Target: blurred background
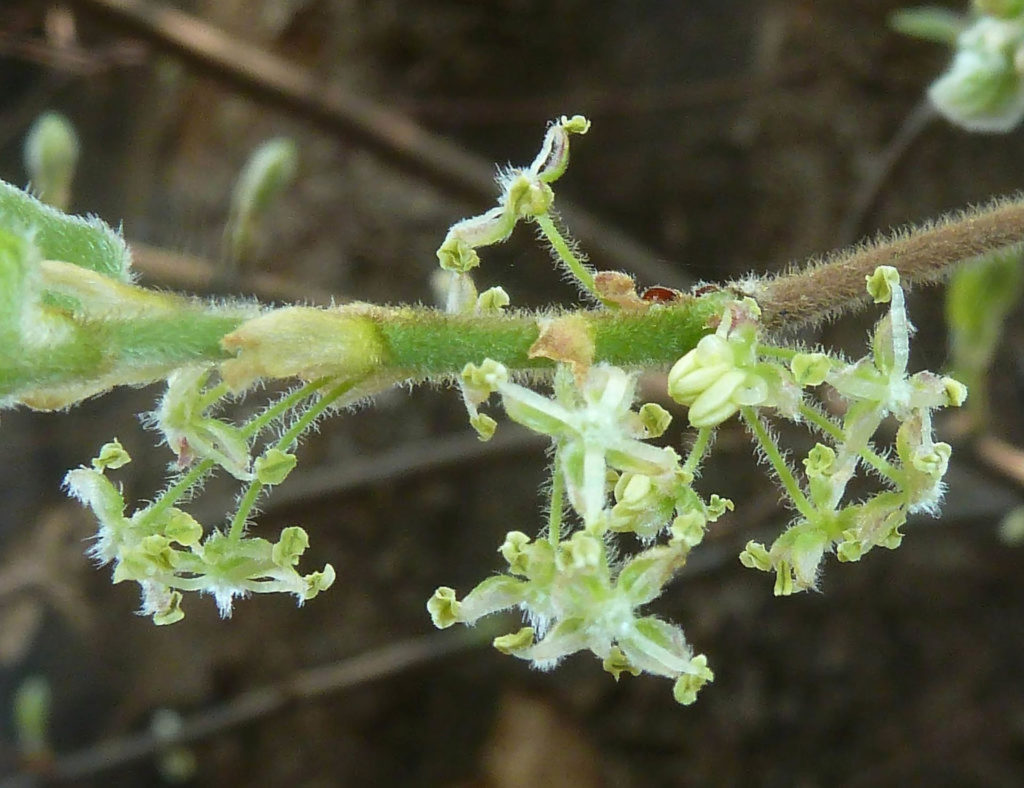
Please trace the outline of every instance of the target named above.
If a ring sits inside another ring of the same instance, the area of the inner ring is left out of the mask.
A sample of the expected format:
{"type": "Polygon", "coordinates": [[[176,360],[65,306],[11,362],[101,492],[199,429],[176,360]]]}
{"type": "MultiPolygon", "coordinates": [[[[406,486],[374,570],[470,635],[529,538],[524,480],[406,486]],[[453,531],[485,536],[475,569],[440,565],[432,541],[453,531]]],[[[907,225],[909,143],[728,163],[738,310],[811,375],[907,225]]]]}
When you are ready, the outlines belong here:
{"type": "MultiPolygon", "coordinates": [[[[455,393],[430,388],[391,392],[368,409],[327,422],[301,451],[299,470],[267,504],[259,527],[266,536],[300,522],[311,534],[310,567],[332,562],[339,582],[299,611],[286,597],[239,602],[230,621],[219,621],[212,599],[188,599],[184,622],[160,629],[136,615],[136,588],[112,583],[83,556],[94,523],[60,493],[61,478],[116,434],[137,461],[118,473],[129,499],[144,500],[161,488],[170,455],[134,415],[153,409],[159,388],[120,391],[59,414],[6,412],[0,437],[0,784],[263,786],[1019,785],[1024,771],[1024,573],[1009,514],[1022,504],[1024,326],[1019,309],[1007,321],[990,378],[991,413],[970,432],[963,420],[943,420],[942,437],[956,444],[944,517],[910,523],[900,551],[874,551],[859,564],[826,564],[820,592],[775,600],[770,577],[743,569],[735,558],[744,541],[777,533],[788,519],[738,424],[724,429],[700,485],[737,501],[655,608],[683,625],[696,650],[707,654],[717,677],[692,708],[677,707],[666,680],[626,676],[617,684],[588,656],[544,674],[488,648],[489,631],[434,633],[423,605],[440,583],[465,591],[500,565],[496,550],[507,530],[539,530],[545,447],[507,426],[492,444],[477,443],[455,393]],[[43,680],[51,696],[45,729],[32,739],[21,722],[43,680]],[[172,747],[159,742],[170,730],[186,740],[172,747]]],[[[57,109],[75,124],[82,153],[69,207],[123,225],[142,283],[197,293],[255,295],[270,302],[431,302],[435,250],[452,222],[493,205],[495,164],[531,162],[550,118],[580,112],[593,120],[556,192],[568,222],[597,266],[634,271],[643,285],[678,286],[779,269],[876,233],[1020,189],[1024,161],[1021,135],[972,136],[931,117],[920,107],[926,86],[947,64],[949,52],[887,31],[891,0],[607,0],[161,0],[4,1],[0,6],[0,177],[24,186],[23,139],[40,112],[57,109]],[[234,181],[257,145],[279,135],[297,142],[296,180],[267,213],[246,253],[229,266],[222,237],[234,181]]],[[[526,228],[484,255],[478,285],[503,284],[515,305],[537,307],[574,298],[526,228]]],[[[941,288],[913,292],[914,368],[943,369],[948,357],[941,288]]],[[[866,313],[802,337],[860,354],[874,315],[866,313]]],[[[212,525],[231,504],[232,485],[213,482],[195,508],[212,525]]],[[[785,434],[791,447],[807,450],[807,435],[785,434]]]]}

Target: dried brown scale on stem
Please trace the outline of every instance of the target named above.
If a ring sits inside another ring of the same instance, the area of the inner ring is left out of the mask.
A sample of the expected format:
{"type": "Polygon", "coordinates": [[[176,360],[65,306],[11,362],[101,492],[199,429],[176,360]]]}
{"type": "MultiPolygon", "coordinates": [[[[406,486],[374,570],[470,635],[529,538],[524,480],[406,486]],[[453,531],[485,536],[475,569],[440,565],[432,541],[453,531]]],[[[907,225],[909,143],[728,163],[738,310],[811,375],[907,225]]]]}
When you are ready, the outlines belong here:
{"type": "Polygon", "coordinates": [[[945,278],[957,264],[978,256],[1024,242],[1024,196],[997,199],[983,207],[955,213],[917,229],[901,229],[889,238],[878,240],[835,253],[802,269],[771,279],[753,279],[734,283],[734,288],[755,298],[763,309],[763,324],[770,330],[792,330],[816,324],[835,317],[866,301],[864,281],[879,265],[891,265],[899,270],[902,281],[909,285],[930,283],[945,278]]]}

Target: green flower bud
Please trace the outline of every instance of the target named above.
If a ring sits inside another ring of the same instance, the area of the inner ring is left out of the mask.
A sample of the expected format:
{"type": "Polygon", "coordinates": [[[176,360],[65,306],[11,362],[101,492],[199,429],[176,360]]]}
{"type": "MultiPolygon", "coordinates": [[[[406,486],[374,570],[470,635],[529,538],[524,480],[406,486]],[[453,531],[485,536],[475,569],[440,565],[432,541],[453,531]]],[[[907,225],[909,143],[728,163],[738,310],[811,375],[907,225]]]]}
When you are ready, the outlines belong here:
{"type": "Polygon", "coordinates": [[[898,270],[891,266],[878,266],[873,273],[865,277],[867,293],[873,297],[875,303],[888,303],[892,297],[892,290],[900,285],[900,278],[898,270]]]}
{"type": "Polygon", "coordinates": [[[449,587],[439,587],[427,603],[427,609],[435,626],[440,629],[448,628],[461,620],[461,604],[457,599],[455,590],[449,587]]]}
{"type": "Polygon", "coordinates": [[[507,562],[511,571],[516,574],[527,575],[529,556],[528,548],[531,543],[530,537],[521,531],[510,531],[498,551],[507,562]]]}
{"type": "Polygon", "coordinates": [[[477,433],[480,440],[485,442],[490,440],[494,436],[497,426],[496,420],[486,414],[478,412],[470,417],[470,425],[477,433]]]}
{"type": "Polygon", "coordinates": [[[790,367],[797,384],[801,386],[817,386],[824,382],[831,367],[831,361],[827,355],[820,353],[799,353],[791,359],[790,367]]]}
{"type": "Polygon", "coordinates": [[[265,485],[276,485],[282,483],[297,465],[297,459],[296,455],[284,452],[276,448],[270,448],[254,462],[254,473],[259,482],[265,485]]]}
{"type": "Polygon", "coordinates": [[[175,508],[171,508],[162,527],[163,535],[168,539],[186,547],[190,547],[199,544],[204,532],[203,526],[185,511],[175,508]]]}
{"type": "Polygon", "coordinates": [[[497,286],[488,289],[479,295],[477,299],[476,307],[479,312],[485,314],[494,314],[499,313],[510,304],[510,298],[507,292],[501,286],[497,286]]]}
{"type": "Polygon", "coordinates": [[[492,642],[493,647],[500,652],[507,655],[515,655],[533,646],[534,642],[534,629],[531,627],[523,627],[516,632],[501,636],[495,638],[492,642]]]}
{"type": "Polygon", "coordinates": [[[655,403],[645,403],[638,411],[641,422],[649,438],[657,438],[662,436],[666,431],[671,423],[672,417],[670,413],[663,407],[655,403]]]}
{"type": "Polygon", "coordinates": [[[772,563],[770,555],[765,547],[761,544],[755,541],[749,541],[739,556],[739,560],[745,567],[765,572],[770,571],[772,567],[772,563]]]}
{"type": "Polygon", "coordinates": [[[116,438],[112,441],[107,443],[102,446],[98,455],[92,460],[91,464],[94,469],[101,472],[108,468],[115,470],[127,465],[131,461],[131,457],[116,438]]]}
{"type": "Polygon", "coordinates": [[[281,567],[292,567],[298,564],[302,555],[309,546],[310,541],[307,533],[302,527],[293,526],[283,529],[277,543],[272,548],[272,562],[281,567]]]}
{"type": "Polygon", "coordinates": [[[181,608],[182,594],[177,591],[172,591],[169,595],[165,606],[158,611],[152,613],[152,619],[155,625],[160,626],[164,626],[176,623],[182,620],[185,616],[181,608]]]}
{"type": "Polygon", "coordinates": [[[603,661],[602,666],[604,670],[612,675],[617,683],[622,672],[627,672],[633,676],[638,676],[642,671],[630,662],[620,648],[613,646],[609,651],[608,655],[603,661]]]}
{"type": "Polygon", "coordinates": [[[685,673],[677,679],[673,688],[673,695],[676,701],[682,705],[690,705],[695,702],[698,693],[701,688],[714,680],[714,674],[707,666],[707,659],[705,655],[701,654],[691,658],[691,672],[685,673]]]}

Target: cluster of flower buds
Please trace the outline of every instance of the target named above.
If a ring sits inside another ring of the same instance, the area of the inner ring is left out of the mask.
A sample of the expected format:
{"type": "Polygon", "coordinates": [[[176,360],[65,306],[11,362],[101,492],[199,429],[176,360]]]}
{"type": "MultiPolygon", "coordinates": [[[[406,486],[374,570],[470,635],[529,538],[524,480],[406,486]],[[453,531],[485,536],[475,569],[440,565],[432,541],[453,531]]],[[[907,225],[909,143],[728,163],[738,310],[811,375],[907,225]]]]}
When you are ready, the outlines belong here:
{"type": "MultiPolygon", "coordinates": [[[[276,543],[260,538],[232,536],[214,530],[204,536],[204,527],[189,514],[174,506],[174,495],[166,495],[130,516],[125,515],[125,500],[105,474],[130,462],[130,456],[116,440],[104,446],[90,468],[82,467],[69,472],[64,483],[71,494],[93,510],[100,524],[96,541],[90,553],[101,565],[114,564],[114,583],[130,580],[138,583],[142,592],[141,614],[150,615],[156,624],[172,624],[185,617],[181,607],[183,590],[212,594],[223,617],[230,616],[234,598],[254,593],[284,592],[295,595],[300,604],[328,588],[336,577],[329,563],[321,571],[302,575],[295,569],[310,540],[302,527],[285,527],[276,543]]],[[[294,458],[267,456],[257,461],[256,473],[264,476],[269,484],[282,477],[281,468],[294,466],[294,458]]]]}
{"type": "Polygon", "coordinates": [[[728,305],[715,333],[705,337],[673,366],[668,376],[668,393],[676,401],[688,407],[689,422],[696,427],[715,427],[730,418],[745,406],[771,407],[790,417],[797,415],[801,392],[789,371],[778,364],[758,359],[758,319],[760,311],[755,302],[749,298],[728,305]]]}
{"type": "Polygon", "coordinates": [[[557,376],[553,399],[510,381],[506,368],[489,359],[480,365],[468,365],[462,376],[464,387],[480,404],[497,391],[508,417],[536,432],[550,436],[556,449],[552,509],[560,513],[562,489],[581,524],[574,530],[557,516],[545,536],[534,540],[518,530],[509,533],[499,551],[508,564],[508,572],[485,580],[460,601],[452,588],[440,587],[427,605],[437,627],[473,622],[496,611],[519,607],[530,625],[494,641],[495,648],[546,668],[576,651],[588,650],[598,656],[611,674],[648,672],[675,680],[674,697],[681,703],[692,703],[699,688],[713,677],[704,655],[694,656],[680,628],[637,610],[661,594],[666,584],[684,564],[690,550],[702,541],[707,525],[733,506],[731,502],[714,495],[706,504],[692,488],[693,472],[684,468],[676,451],[646,442],[665,433],[671,418],[663,408],[651,402],[634,411],[635,377],[614,366],[596,365],[579,381],[564,366],[557,376]],[[649,547],[630,557],[615,538],[617,533],[633,534],[649,547]],[[654,544],[664,534],[668,542],[654,544]]]}
{"type": "Polygon", "coordinates": [[[550,185],[564,173],[569,161],[569,135],[574,134],[585,134],[591,125],[584,117],[577,115],[570,118],[564,116],[550,125],[539,153],[528,168],[511,168],[501,174],[499,181],[502,190],[497,206],[481,215],[462,220],[452,226],[437,252],[438,261],[443,269],[463,274],[477,267],[480,261],[476,249],[500,243],[508,239],[518,221],[547,213],[553,202],[554,196],[550,185]]]}
{"type": "Polygon", "coordinates": [[[833,548],[840,561],[855,561],[876,546],[896,548],[902,540],[900,529],[910,513],[935,510],[943,492],[942,482],[951,452],[950,445],[934,440],[931,413],[938,408],[963,404],[967,389],[955,379],[926,372],[907,375],[911,331],[897,270],[882,265],[867,280],[867,290],[877,303],[889,303],[889,312],[875,325],[869,356],[851,364],[819,354],[796,354],[789,363],[796,379],[809,381],[809,385],[826,382],[847,405],[841,427],[805,404],[801,409],[802,415],[816,422],[834,442],[832,446],[818,442],[803,461],[808,489],[793,491],[800,518],[768,548],[750,541],[739,558],[747,567],[777,572],[775,591],[779,596],[815,587],[822,557],[833,548]],[[867,463],[884,479],[888,488],[866,501],[842,506],[843,493],[858,467],[867,463]],[[900,424],[896,438],[897,465],[874,452],[870,442],[884,419],[891,416],[900,424]]]}

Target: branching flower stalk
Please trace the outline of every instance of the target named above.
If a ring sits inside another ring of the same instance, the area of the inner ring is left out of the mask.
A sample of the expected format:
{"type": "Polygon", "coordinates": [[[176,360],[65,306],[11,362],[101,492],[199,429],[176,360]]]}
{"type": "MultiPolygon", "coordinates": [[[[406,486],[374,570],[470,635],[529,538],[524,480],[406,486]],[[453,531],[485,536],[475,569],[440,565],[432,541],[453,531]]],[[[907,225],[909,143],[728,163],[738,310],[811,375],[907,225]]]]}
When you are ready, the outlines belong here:
{"type": "Polygon", "coordinates": [[[495,640],[494,647],[546,669],[576,651],[591,651],[615,677],[646,672],[672,679],[674,698],[687,705],[713,676],[705,656],[694,653],[679,626],[644,612],[733,502],[694,486],[720,424],[741,418],[793,509],[792,523],[769,547],[752,541],[739,557],[745,566],[774,573],[779,596],[815,587],[826,555],[853,562],[877,546],[895,548],[909,513],[936,512],[951,448],[933,437],[932,411],[962,403],[967,390],[952,378],[906,369],[911,332],[902,287],[940,279],[957,262],[1024,243],[1024,201],[1005,201],[837,255],[776,278],[752,278],[695,292],[643,297],[628,273],[592,270],[557,220],[553,187],[568,165],[570,136],[586,133],[590,123],[578,116],[553,122],[532,165],[502,172],[497,206],[452,226],[436,255],[448,278],[444,309],[354,303],[329,309],[202,301],[148,290],[132,283],[129,252],[119,234],[97,220],[70,217],[3,183],[0,188],[0,405],[59,409],[116,386],[166,381],[167,391],[148,421],[175,455],[175,478],[150,504],[130,509],[110,475],[131,460],[115,438],[90,464],[67,474],[67,489],[95,512],[100,527],[91,555],[142,590],[142,611],[161,625],[181,620],[185,592],[209,593],[227,617],[235,598],[255,592],[286,592],[306,601],[332,585],[333,568],[302,574],[296,569],[310,541],[303,528],[287,527],[274,542],[248,533],[258,499],[296,467],[295,445],[320,417],[399,384],[434,380],[458,385],[472,425],[484,441],[499,427],[489,404],[498,400],[508,418],[550,438],[553,458],[546,516],[536,537],[525,527],[508,532],[498,551],[507,566],[461,597],[451,587],[439,587],[427,605],[436,625],[470,624],[500,609],[519,608],[525,626],[495,640]],[[516,309],[501,287],[478,293],[472,278],[483,248],[506,240],[520,222],[532,223],[590,306],[538,312],[516,309]],[[865,357],[856,361],[784,345],[786,332],[860,306],[870,298],[885,308],[865,357]],[[665,434],[673,416],[658,403],[635,404],[638,373],[650,368],[669,368],[667,396],[684,407],[695,433],[689,452],[653,443],[665,434]],[[222,523],[200,524],[182,508],[217,471],[244,485],[237,508],[222,523]],[[243,424],[229,419],[230,402],[270,380],[299,383],[243,424]],[[779,419],[807,426],[821,438],[796,469],[779,443],[773,424],[779,419]],[[865,468],[877,474],[880,489],[865,501],[846,501],[848,483],[865,468]],[[814,397],[826,385],[846,409],[838,418],[825,414],[814,397]],[[886,418],[899,424],[893,451],[873,443],[886,418]]]}

